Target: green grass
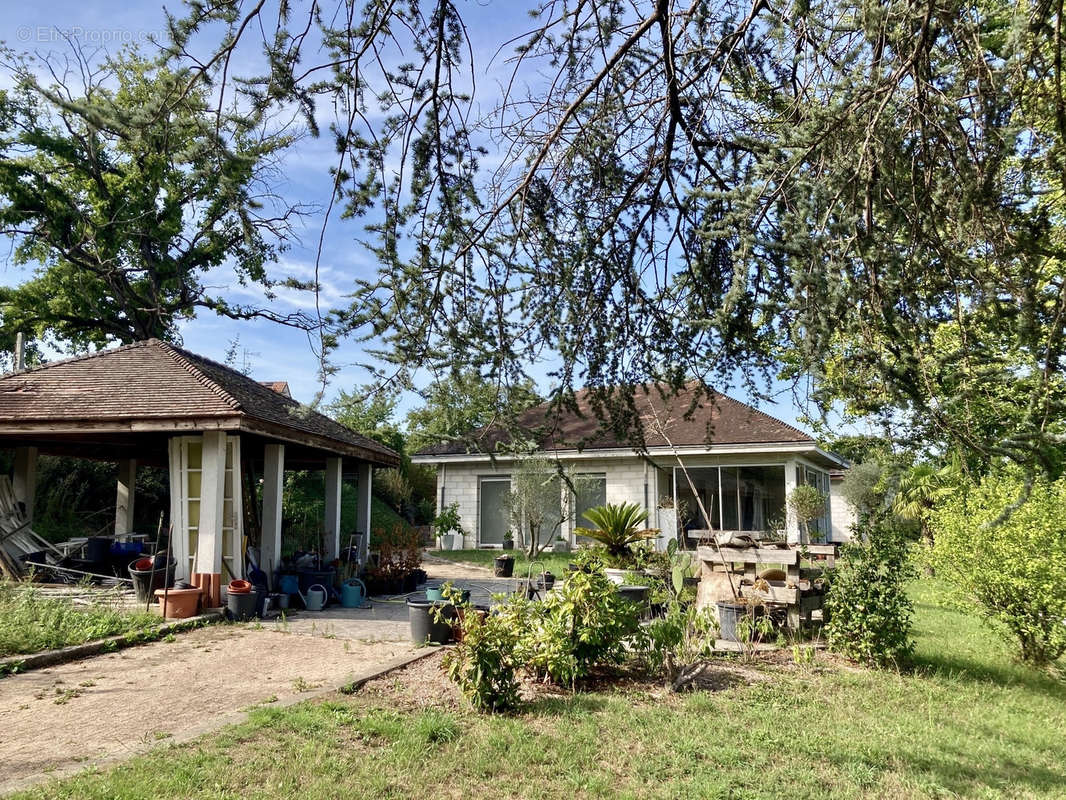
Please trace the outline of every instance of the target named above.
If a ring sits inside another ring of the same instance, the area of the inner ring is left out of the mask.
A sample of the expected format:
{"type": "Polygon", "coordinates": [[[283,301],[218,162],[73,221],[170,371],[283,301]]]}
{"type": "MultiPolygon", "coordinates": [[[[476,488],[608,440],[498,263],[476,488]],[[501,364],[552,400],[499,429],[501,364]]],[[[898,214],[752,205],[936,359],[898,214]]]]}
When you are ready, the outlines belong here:
{"type": "Polygon", "coordinates": [[[441,706],[403,712],[380,695],[356,695],[344,701],[255,710],[249,722],[183,747],[163,749],[103,773],[88,773],[19,795],[24,798],[405,797],[536,798],[608,797],[613,798],[1062,798],[1066,791],[1066,682],[1014,663],[1005,648],[970,615],[945,606],[935,585],[916,588],[917,669],[902,673],[860,670],[832,664],[811,668],[765,667],[772,679],[750,686],[676,696],[629,688],[539,700],[526,712],[512,716],[485,716],[441,706]]]}
{"type": "Polygon", "coordinates": [[[411,527],[409,523],[382,499],[372,494],[371,501],[371,529],[373,542],[373,531],[378,530],[389,532],[398,524],[405,530],[411,527]]]}
{"type": "MultiPolygon", "coordinates": [[[[467,549],[468,550],[434,551],[434,555],[453,561],[492,568],[494,559],[505,552],[515,557],[514,577],[526,577],[529,562],[525,553],[517,550],[503,551],[496,549],[467,549]]],[[[573,555],[569,553],[556,553],[549,551],[540,555],[536,560],[548,570],[557,576],[565,576],[567,566],[573,559],[573,555]]],[[[537,572],[542,571],[538,565],[537,572]]]]}
{"type": "Polygon", "coordinates": [[[157,614],[129,612],[101,602],[86,606],[75,605],[68,599],[44,597],[33,585],[20,585],[7,581],[0,581],[0,657],[27,654],[83,643],[113,635],[151,631],[163,622],[157,614]]]}

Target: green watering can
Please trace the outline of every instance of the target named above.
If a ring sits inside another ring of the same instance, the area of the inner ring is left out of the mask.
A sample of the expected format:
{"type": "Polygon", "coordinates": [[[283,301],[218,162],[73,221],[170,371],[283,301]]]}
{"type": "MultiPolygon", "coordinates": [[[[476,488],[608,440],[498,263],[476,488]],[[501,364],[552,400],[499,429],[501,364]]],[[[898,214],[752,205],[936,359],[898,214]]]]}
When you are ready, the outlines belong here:
{"type": "Polygon", "coordinates": [[[351,578],[342,582],[341,589],[341,606],[345,608],[356,608],[362,606],[366,596],[366,590],[365,585],[359,578],[351,578]]]}

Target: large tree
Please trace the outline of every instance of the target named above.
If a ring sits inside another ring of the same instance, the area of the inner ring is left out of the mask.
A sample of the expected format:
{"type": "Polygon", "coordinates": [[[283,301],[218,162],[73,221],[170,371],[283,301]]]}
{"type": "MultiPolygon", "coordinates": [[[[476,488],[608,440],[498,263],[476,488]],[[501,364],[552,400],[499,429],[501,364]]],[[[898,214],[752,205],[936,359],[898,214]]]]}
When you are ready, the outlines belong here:
{"type": "Polygon", "coordinates": [[[262,317],[310,328],[309,318],[233,302],[216,284],[252,283],[268,294],[273,281],[266,271],[285,242],[296,206],[280,201],[263,182],[276,179],[276,157],[294,138],[273,124],[269,113],[244,106],[215,105],[204,81],[196,81],[187,65],[142,57],[132,51],[94,65],[75,46],[67,60],[30,61],[6,52],[2,67],[13,88],[0,92],[0,231],[13,241],[14,262],[32,266],[32,277],[15,287],[0,289],[0,310],[5,330],[18,330],[76,348],[155,337],[175,339],[177,323],[203,309],[234,318],[262,317]]]}
{"type": "Polygon", "coordinates": [[[473,362],[514,384],[527,364],[550,360],[562,406],[578,384],[598,386],[600,410],[636,434],[638,413],[622,385],[655,377],[676,383],[693,374],[724,388],[740,383],[758,397],[783,362],[791,376],[814,375],[815,400],[837,402],[985,459],[1012,459],[1032,471],[1057,472],[1066,410],[1061,384],[1066,284],[1061,267],[1066,114],[1062,79],[1062,12],[1057,4],[899,0],[852,4],[826,0],[784,6],[728,0],[535,3],[529,32],[503,49],[511,73],[503,83],[481,79],[473,54],[494,48],[467,46],[465,20],[452,0],[268,4],[260,0],[205,0],[171,24],[170,57],[209,51],[187,67],[197,76],[226,65],[223,82],[257,108],[300,106],[314,131],[324,107],[337,109],[329,130],[338,150],[329,178],[346,215],[366,219],[365,242],[381,261],[379,275],[361,282],[346,321],[351,330],[376,339],[399,370],[473,362]],[[241,72],[236,55],[263,47],[268,62],[241,72]],[[1018,411],[1000,415],[1005,396],[1018,411]]]}

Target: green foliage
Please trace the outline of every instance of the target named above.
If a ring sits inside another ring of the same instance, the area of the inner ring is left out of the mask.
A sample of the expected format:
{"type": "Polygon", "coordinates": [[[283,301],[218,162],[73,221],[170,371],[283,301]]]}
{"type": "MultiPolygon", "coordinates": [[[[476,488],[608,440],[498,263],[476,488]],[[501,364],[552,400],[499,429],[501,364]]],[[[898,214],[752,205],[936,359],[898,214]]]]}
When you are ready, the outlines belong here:
{"type": "Polygon", "coordinates": [[[665,614],[652,620],[644,628],[642,637],[638,637],[639,645],[637,651],[649,672],[654,675],[662,675],[667,683],[672,685],[685,670],[695,664],[712,656],[719,629],[717,618],[712,609],[697,609],[693,604],[683,604],[675,600],[668,603],[665,614]]]}
{"type": "Polygon", "coordinates": [[[402,515],[406,515],[410,509],[413,494],[413,490],[410,482],[400,470],[393,468],[376,470],[373,481],[373,488],[375,493],[387,502],[402,515]]]}
{"type": "Polygon", "coordinates": [[[399,389],[384,389],[374,384],[366,384],[350,392],[341,390],[337,398],[324,409],[325,413],[341,424],[403,455],[406,449],[405,436],[393,420],[399,400],[399,389]]]}
{"type": "Polygon", "coordinates": [[[872,511],[884,505],[886,496],[885,472],[880,463],[876,461],[865,461],[854,465],[846,471],[840,487],[841,496],[859,512],[867,512],[872,511]]]}
{"type": "Polygon", "coordinates": [[[542,602],[533,606],[526,633],[519,642],[519,653],[524,664],[535,676],[546,677],[558,684],[572,686],[595,666],[621,663],[627,655],[627,643],[639,628],[639,607],[622,598],[615,585],[604,575],[602,562],[592,556],[582,554],[578,556],[581,569],[568,575],[562,586],[548,593],[542,602]]]}
{"type": "Polygon", "coordinates": [[[458,503],[452,503],[440,511],[433,522],[434,532],[436,537],[446,536],[452,534],[462,537],[466,537],[466,532],[462,526],[458,503]]]}
{"type": "Polygon", "coordinates": [[[804,540],[809,540],[809,523],[825,514],[827,497],[815,487],[807,484],[802,484],[795,487],[789,495],[787,501],[788,508],[796,516],[804,536],[804,540]]]}
{"type": "Polygon", "coordinates": [[[579,477],[573,467],[562,467],[557,461],[538,455],[528,455],[518,459],[513,466],[510,477],[510,487],[507,501],[509,518],[513,529],[519,531],[518,544],[525,548],[528,559],[533,559],[552,544],[568,518],[567,511],[561,503],[561,485],[564,480],[571,487],[579,491],[583,479],[579,477]]]}
{"type": "Polygon", "coordinates": [[[914,575],[906,538],[895,519],[882,509],[862,514],[853,541],[842,546],[837,566],[830,575],[830,588],[825,600],[825,612],[829,621],[824,628],[829,648],[855,661],[874,666],[899,666],[908,660],[914,648],[910,636],[913,605],[907,594],[907,583],[914,575]],[[866,537],[864,542],[860,540],[859,533],[866,537]]]}
{"type": "MultiPolygon", "coordinates": [[[[5,60],[9,90],[0,93],[0,231],[12,241],[15,263],[35,265],[34,277],[18,286],[0,288],[4,328],[58,341],[76,349],[155,337],[176,339],[179,324],[203,308],[236,319],[260,317],[307,328],[312,324],[306,316],[237,305],[213,291],[212,284],[254,283],[270,294],[266,265],[275,260],[287,235],[294,208],[283,206],[262,187],[274,173],[276,155],[293,141],[286,130],[274,130],[260,107],[229,115],[214,107],[210,92],[185,65],[149,60],[130,50],[91,67],[74,48],[81,70],[11,58],[5,60]],[[50,68],[55,85],[45,86],[36,77],[50,68]]],[[[220,76],[221,63],[205,70],[202,77],[220,76]]]]}
{"type": "Polygon", "coordinates": [[[118,634],[133,633],[148,633],[162,622],[158,615],[144,612],[128,612],[102,598],[84,606],[75,605],[69,599],[44,596],[31,585],[19,585],[6,580],[0,580],[0,657],[18,654],[26,654],[83,643],[118,634]]]}
{"type": "Polygon", "coordinates": [[[505,424],[522,411],[541,402],[533,382],[527,379],[510,385],[486,376],[475,368],[455,370],[432,382],[422,393],[425,405],[411,410],[406,417],[411,449],[416,452],[425,447],[450,441],[465,440],[493,423],[505,424]]]}
{"type": "Polygon", "coordinates": [[[518,673],[518,641],[523,629],[515,623],[514,609],[485,615],[477,612],[468,604],[457,603],[459,591],[450,592],[445,588],[444,599],[456,604],[460,617],[461,641],[444,655],[442,665],[449,677],[476,709],[483,711],[503,711],[515,708],[520,704],[518,673]]]}
{"type": "Polygon", "coordinates": [[[1025,480],[1013,472],[999,472],[986,476],[979,484],[964,486],[954,499],[941,502],[931,517],[935,538],[931,556],[940,576],[954,583],[994,627],[1015,644],[1017,655],[1028,663],[1047,664],[1066,652],[1066,544],[1066,479],[1036,481],[1028,500],[1003,520],[1003,509],[1011,507],[1023,490],[1025,480]]]}
{"type": "Polygon", "coordinates": [[[621,503],[595,507],[585,512],[584,517],[596,527],[592,528],[575,527],[575,534],[592,539],[604,546],[610,562],[623,566],[633,562],[633,545],[655,538],[659,535],[658,529],[651,529],[642,527],[648,518],[648,512],[635,503],[621,503]]]}

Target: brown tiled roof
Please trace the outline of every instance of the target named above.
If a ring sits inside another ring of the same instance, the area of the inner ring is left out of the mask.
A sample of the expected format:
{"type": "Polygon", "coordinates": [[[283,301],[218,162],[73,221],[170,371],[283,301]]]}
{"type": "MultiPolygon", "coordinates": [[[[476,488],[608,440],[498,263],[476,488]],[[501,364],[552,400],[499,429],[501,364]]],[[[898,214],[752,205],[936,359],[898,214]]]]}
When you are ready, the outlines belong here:
{"type": "MultiPolygon", "coordinates": [[[[698,384],[691,382],[675,394],[668,394],[664,401],[655,388],[634,390],[634,403],[641,416],[645,446],[649,448],[668,446],[686,447],[731,444],[815,443],[813,438],[804,432],[763,412],[720,393],[703,394],[692,408],[699,391],[698,384]]],[[[575,393],[577,410],[553,408],[547,403],[531,408],[520,415],[515,425],[516,430],[536,441],[541,450],[594,450],[632,447],[632,442],[618,435],[598,419],[593,409],[591,391],[586,389],[575,393]]],[[[466,441],[454,441],[424,448],[416,454],[426,456],[492,452],[512,440],[512,434],[499,427],[488,427],[472,433],[466,441]]]]}
{"type": "Polygon", "coordinates": [[[289,385],[286,381],[259,381],[260,385],[261,385],[287,397],[292,397],[289,385]]]}
{"type": "Polygon", "coordinates": [[[85,423],[91,430],[92,423],[135,422],[151,427],[152,422],[186,421],[196,431],[196,420],[250,420],[261,424],[268,436],[270,429],[296,431],[317,439],[324,450],[340,444],[339,451],[358,453],[383,464],[398,464],[398,456],[391,449],[363,436],[228,367],[162,341],[153,339],[0,376],[0,433],[5,425],[23,423],[85,423]]]}

